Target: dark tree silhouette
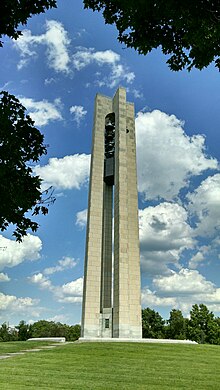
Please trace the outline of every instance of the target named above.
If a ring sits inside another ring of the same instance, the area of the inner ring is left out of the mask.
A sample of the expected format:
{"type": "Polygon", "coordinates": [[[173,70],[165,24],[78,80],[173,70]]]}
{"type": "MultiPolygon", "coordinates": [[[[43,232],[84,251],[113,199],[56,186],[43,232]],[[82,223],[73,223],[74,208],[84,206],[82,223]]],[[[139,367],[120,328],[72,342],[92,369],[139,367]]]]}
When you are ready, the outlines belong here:
{"type": "Polygon", "coordinates": [[[48,213],[47,205],[55,200],[53,196],[42,193],[40,189],[41,180],[39,176],[34,176],[30,163],[37,162],[42,155],[46,153],[46,147],[43,143],[44,136],[40,132],[35,126],[30,116],[25,114],[25,109],[15,97],[4,91],[0,93],[1,98],[0,101],[0,230],[4,231],[11,223],[15,225],[14,235],[18,241],[21,241],[22,236],[26,235],[29,228],[33,231],[37,231],[38,225],[25,215],[26,212],[32,210],[32,215],[41,213],[46,214],[48,213]]]}
{"type": "Polygon", "coordinates": [[[115,24],[118,31],[118,37],[119,41],[126,44],[126,46],[134,48],[141,54],[145,55],[155,48],[161,47],[163,53],[170,56],[167,62],[171,70],[177,71],[186,68],[190,70],[194,67],[200,69],[206,67],[214,60],[216,67],[220,69],[220,0],[187,0],[181,1],[169,0],[84,0],[84,7],[103,12],[104,19],[107,24],[115,24]]]}
{"type": "Polygon", "coordinates": [[[1,40],[2,36],[6,35],[11,38],[17,39],[22,32],[18,29],[19,24],[25,25],[27,23],[27,19],[33,15],[37,14],[44,13],[47,9],[56,7],[56,0],[34,0],[36,1],[30,0],[1,0],[0,3],[0,47],[4,44],[1,40]]]}

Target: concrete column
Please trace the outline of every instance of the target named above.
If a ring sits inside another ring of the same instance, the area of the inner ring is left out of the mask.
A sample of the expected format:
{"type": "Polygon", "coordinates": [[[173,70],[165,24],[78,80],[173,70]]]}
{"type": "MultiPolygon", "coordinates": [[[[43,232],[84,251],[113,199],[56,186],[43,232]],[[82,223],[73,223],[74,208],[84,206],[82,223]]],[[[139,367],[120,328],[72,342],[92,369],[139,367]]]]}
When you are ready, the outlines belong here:
{"type": "Polygon", "coordinates": [[[112,99],[100,95],[96,95],[93,133],[91,165],[90,176],[90,182],[88,208],[87,232],[84,277],[83,301],[82,314],[82,329],[81,334],[83,338],[96,337],[100,337],[100,317],[101,295],[101,275],[102,253],[103,215],[103,185],[104,163],[104,144],[105,116],[110,112],[112,112],[112,99]]]}
{"type": "Polygon", "coordinates": [[[102,290],[101,309],[101,313],[103,308],[112,308],[112,227],[113,193],[113,186],[108,185],[104,183],[103,210],[103,242],[102,265],[102,290]]]}
{"type": "Polygon", "coordinates": [[[115,95],[113,102],[113,107],[116,117],[116,136],[115,163],[115,183],[114,206],[114,290],[113,313],[113,337],[126,338],[142,338],[141,323],[140,286],[140,260],[138,230],[137,184],[136,165],[135,142],[134,109],[133,105],[126,103],[126,93],[125,89],[120,88],[115,95]]]}

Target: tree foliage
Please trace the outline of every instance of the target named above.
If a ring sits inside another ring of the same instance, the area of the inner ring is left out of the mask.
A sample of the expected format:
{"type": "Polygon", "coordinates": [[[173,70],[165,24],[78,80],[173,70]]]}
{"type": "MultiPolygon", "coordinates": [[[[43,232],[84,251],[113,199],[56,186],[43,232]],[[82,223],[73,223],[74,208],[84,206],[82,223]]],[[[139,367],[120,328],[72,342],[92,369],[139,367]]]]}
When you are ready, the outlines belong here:
{"type": "Polygon", "coordinates": [[[161,47],[163,53],[170,56],[167,62],[172,70],[177,71],[186,67],[189,71],[194,67],[200,69],[207,67],[214,59],[216,65],[220,70],[220,4],[219,0],[186,0],[182,1],[168,0],[83,0],[85,8],[89,8],[103,12],[104,19],[107,24],[115,24],[118,31],[118,37],[119,41],[129,47],[135,48],[141,54],[145,55],[155,48],[161,47]]]}
{"type": "Polygon", "coordinates": [[[77,340],[80,336],[81,328],[79,324],[73,325],[62,324],[59,322],[50,321],[42,320],[38,321],[32,324],[28,324],[23,320],[14,328],[10,328],[8,324],[4,323],[0,326],[0,342],[15,341],[24,341],[29,338],[36,337],[38,338],[43,337],[65,337],[67,341],[73,341],[77,340]]]}
{"type": "Polygon", "coordinates": [[[26,324],[26,322],[22,320],[23,321],[20,321],[18,326],[16,328],[18,332],[17,335],[19,341],[24,341],[31,337],[31,328],[29,324],[26,324]]]}
{"type": "Polygon", "coordinates": [[[0,342],[17,341],[18,339],[18,335],[16,329],[11,329],[7,323],[5,321],[0,327],[0,342]]]}
{"type": "MultiPolygon", "coordinates": [[[[30,163],[37,162],[42,155],[46,153],[46,147],[43,143],[44,137],[36,127],[34,127],[34,123],[30,117],[25,114],[25,109],[15,97],[4,91],[0,93],[1,98],[0,101],[0,230],[4,231],[11,223],[15,225],[15,229],[14,234],[17,240],[21,241],[22,236],[26,235],[28,228],[35,232],[39,225],[24,214],[34,208],[33,214],[37,214],[41,211],[44,215],[49,211],[45,205],[40,188],[41,180],[39,176],[34,176],[30,163]]],[[[54,198],[46,198],[46,203],[54,202],[54,198]]]]}
{"type": "Polygon", "coordinates": [[[67,341],[73,341],[77,340],[80,336],[81,327],[78,324],[74,325],[61,324],[60,322],[48,321],[44,320],[40,320],[32,325],[30,329],[31,333],[31,337],[65,337],[67,341]]]}
{"type": "Polygon", "coordinates": [[[182,310],[172,309],[170,313],[170,317],[168,321],[168,325],[167,334],[169,338],[174,339],[185,339],[186,337],[186,320],[185,320],[181,311],[182,310]]]}
{"type": "Polygon", "coordinates": [[[149,308],[147,308],[142,310],[142,332],[143,338],[163,338],[164,336],[164,326],[165,322],[162,318],[159,313],[149,308]]]}
{"type": "MultiPolygon", "coordinates": [[[[56,7],[56,0],[34,0],[36,1],[30,0],[0,0],[0,38],[1,39],[3,35],[7,35],[11,38],[17,39],[22,32],[18,29],[19,24],[25,25],[27,23],[27,19],[33,15],[43,13],[50,8],[56,7]]],[[[0,47],[3,45],[2,41],[0,40],[0,47]]]]}
{"type": "Polygon", "coordinates": [[[220,324],[218,320],[214,318],[214,314],[208,310],[205,304],[198,304],[200,305],[194,304],[190,313],[190,320],[189,318],[187,333],[188,331],[188,338],[195,341],[199,343],[203,343],[218,344],[220,343],[220,324]]]}

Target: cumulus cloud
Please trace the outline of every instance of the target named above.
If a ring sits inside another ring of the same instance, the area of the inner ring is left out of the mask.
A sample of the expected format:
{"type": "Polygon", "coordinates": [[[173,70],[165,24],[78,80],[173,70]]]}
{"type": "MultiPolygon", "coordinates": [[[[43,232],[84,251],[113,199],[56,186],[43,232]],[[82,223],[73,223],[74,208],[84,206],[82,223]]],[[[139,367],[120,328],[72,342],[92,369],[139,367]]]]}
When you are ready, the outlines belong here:
{"type": "Polygon", "coordinates": [[[152,206],[139,211],[139,230],[142,266],[143,270],[153,274],[163,273],[167,271],[167,264],[174,263],[177,267],[180,255],[184,249],[193,247],[194,243],[192,237],[192,230],[187,221],[187,211],[180,205],[173,203],[164,202],[154,207],[152,206]]]}
{"type": "Polygon", "coordinates": [[[36,126],[44,126],[51,122],[52,121],[61,120],[63,119],[61,113],[60,109],[61,105],[61,101],[59,98],[55,99],[53,103],[49,102],[48,100],[44,99],[41,101],[35,101],[35,100],[31,98],[19,97],[20,102],[24,105],[33,121],[34,121],[36,126]]]}
{"type": "Polygon", "coordinates": [[[163,276],[158,276],[153,279],[153,290],[145,286],[142,290],[142,304],[145,306],[155,307],[160,306],[170,306],[170,308],[175,308],[183,311],[184,315],[188,315],[191,309],[193,304],[197,304],[204,303],[211,310],[216,311],[220,311],[220,288],[217,288],[214,283],[208,280],[196,270],[192,270],[184,268],[177,272],[171,271],[169,275],[163,276]]]}
{"type": "Polygon", "coordinates": [[[75,280],[65,284],[62,286],[62,290],[63,294],[70,296],[80,296],[81,298],[83,291],[83,279],[82,277],[75,280]]]}
{"type": "Polygon", "coordinates": [[[79,278],[75,280],[65,284],[61,286],[61,287],[58,294],[58,300],[59,302],[70,303],[80,303],[82,302],[83,286],[83,278],[79,278]]]}
{"type": "Polygon", "coordinates": [[[46,275],[50,275],[55,273],[65,271],[65,270],[74,268],[77,264],[77,261],[73,258],[67,256],[58,261],[58,265],[57,265],[53,267],[49,267],[45,269],[44,269],[43,273],[46,275]]]}
{"type": "Polygon", "coordinates": [[[77,212],[76,217],[76,225],[82,229],[86,226],[87,222],[87,215],[88,211],[89,210],[85,209],[84,210],[77,212]]]}
{"type": "Polygon", "coordinates": [[[50,279],[42,273],[38,273],[28,278],[29,282],[30,282],[36,285],[41,289],[51,291],[54,296],[55,300],[58,300],[58,302],[74,303],[78,303],[82,301],[83,285],[83,278],[79,278],[70,282],[67,283],[60,286],[58,285],[53,285],[50,279]]]}
{"type": "Polygon", "coordinates": [[[195,234],[202,236],[212,236],[217,234],[220,230],[220,174],[215,174],[217,175],[210,176],[202,182],[198,188],[194,192],[187,195],[189,202],[189,209],[192,214],[197,217],[197,226],[195,230],[195,234]]]}
{"type": "Polygon", "coordinates": [[[24,237],[21,243],[16,242],[15,240],[11,240],[4,237],[0,235],[0,247],[4,247],[5,249],[4,251],[0,251],[0,271],[6,267],[13,267],[25,261],[30,261],[37,260],[40,256],[40,252],[42,248],[42,242],[39,237],[28,234],[28,235],[24,237]]]}
{"type": "Polygon", "coordinates": [[[7,274],[3,273],[0,273],[0,282],[6,282],[10,281],[10,279],[7,274]]]}
{"type": "Polygon", "coordinates": [[[138,182],[139,191],[143,193],[145,199],[163,198],[169,201],[178,195],[180,190],[188,185],[190,177],[200,174],[208,169],[217,169],[218,164],[216,159],[207,157],[205,153],[205,139],[203,135],[187,136],[183,128],[184,123],[174,115],[170,115],[155,109],[153,112],[138,112],[136,120],[137,148],[138,182]]]}
{"type": "Polygon", "coordinates": [[[29,297],[21,298],[19,298],[13,295],[6,295],[0,292],[0,311],[7,311],[23,313],[30,309],[31,308],[38,303],[38,300],[35,300],[29,297]]]}
{"type": "Polygon", "coordinates": [[[174,306],[176,305],[176,301],[175,298],[171,297],[163,297],[157,296],[155,292],[151,291],[150,289],[145,287],[145,288],[142,289],[141,295],[141,299],[142,305],[146,307],[159,306],[174,306]]]}
{"type": "Polygon", "coordinates": [[[198,249],[200,250],[194,254],[189,261],[189,268],[192,269],[196,269],[198,265],[203,263],[205,260],[207,252],[208,254],[209,248],[208,246],[202,246],[198,249]]]}
{"type": "Polygon", "coordinates": [[[113,88],[121,82],[123,81],[130,85],[135,79],[135,74],[129,70],[127,66],[120,63],[121,58],[120,55],[111,50],[99,51],[95,51],[95,48],[78,47],[76,52],[73,56],[73,62],[74,68],[78,71],[83,69],[93,63],[94,63],[101,67],[105,65],[109,66],[111,70],[110,75],[106,77],[105,75],[101,80],[97,78],[94,83],[100,86],[106,85],[110,88],[113,88]]]}
{"type": "Polygon", "coordinates": [[[38,273],[28,278],[29,281],[34,284],[39,286],[39,288],[48,290],[53,291],[54,289],[54,287],[48,277],[44,276],[42,273],[38,273]]]}
{"type": "Polygon", "coordinates": [[[36,49],[38,45],[45,45],[46,47],[47,62],[49,67],[53,69],[57,72],[68,73],[70,72],[69,63],[70,65],[70,59],[68,49],[70,42],[68,35],[63,26],[59,21],[51,20],[46,22],[46,26],[45,24],[46,31],[44,34],[38,35],[32,35],[30,30],[24,30],[21,37],[15,41],[14,40],[14,45],[19,52],[21,59],[17,66],[19,70],[28,64],[31,58],[35,58],[38,56],[36,49]]]}
{"type": "Polygon", "coordinates": [[[74,155],[66,156],[62,158],[50,158],[48,164],[44,166],[39,166],[39,165],[34,168],[34,172],[42,178],[44,182],[44,188],[47,188],[52,185],[55,189],[79,189],[88,181],[90,165],[90,155],[82,154],[76,154],[74,155]]]}
{"type": "Polygon", "coordinates": [[[153,284],[157,289],[159,291],[163,293],[172,295],[191,294],[189,295],[196,294],[201,294],[213,293],[215,289],[213,283],[206,280],[204,276],[200,274],[197,270],[191,270],[182,268],[179,272],[171,271],[171,274],[167,276],[163,276],[157,277],[153,279],[153,284]]]}
{"type": "Polygon", "coordinates": [[[76,106],[71,106],[70,109],[70,113],[73,114],[73,118],[75,122],[76,122],[78,127],[79,127],[79,126],[81,122],[84,118],[86,116],[87,112],[84,108],[83,106],[79,106],[75,105],[76,106]]]}

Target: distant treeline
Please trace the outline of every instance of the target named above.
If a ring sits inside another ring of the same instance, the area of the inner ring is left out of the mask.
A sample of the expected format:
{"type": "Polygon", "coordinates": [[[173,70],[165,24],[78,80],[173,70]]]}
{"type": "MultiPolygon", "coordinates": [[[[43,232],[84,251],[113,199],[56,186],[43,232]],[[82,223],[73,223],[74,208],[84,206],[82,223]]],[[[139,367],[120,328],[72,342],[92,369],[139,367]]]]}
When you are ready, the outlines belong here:
{"type": "MultiPolygon", "coordinates": [[[[170,311],[170,316],[168,320],[164,320],[158,312],[149,308],[142,309],[142,329],[144,338],[190,339],[199,343],[220,344],[220,318],[215,316],[204,304],[197,305],[196,304],[192,306],[189,318],[184,318],[181,310],[174,309],[170,311]]],[[[68,325],[57,322],[41,320],[29,325],[24,321],[20,321],[19,325],[13,328],[10,327],[7,323],[3,323],[0,328],[0,341],[23,341],[33,337],[65,337],[67,341],[76,341],[80,336],[80,325],[68,325]]]]}
{"type": "Polygon", "coordinates": [[[160,315],[159,313],[149,308],[142,310],[142,322],[143,338],[156,338],[179,339],[187,339],[195,341],[199,343],[218,344],[220,345],[220,317],[215,317],[213,313],[209,311],[207,307],[203,304],[196,304],[192,306],[189,318],[184,318],[181,310],[177,310],[175,309],[171,310],[169,319],[165,321],[160,315]]]}
{"type": "Polygon", "coordinates": [[[14,327],[10,327],[8,323],[3,323],[0,328],[0,341],[24,341],[29,338],[49,337],[65,337],[67,341],[73,341],[77,340],[80,336],[80,330],[81,328],[79,324],[75,325],[69,326],[71,325],[61,324],[60,322],[56,322],[43,320],[38,321],[32,324],[28,324],[21,320],[18,326],[14,327]]]}

